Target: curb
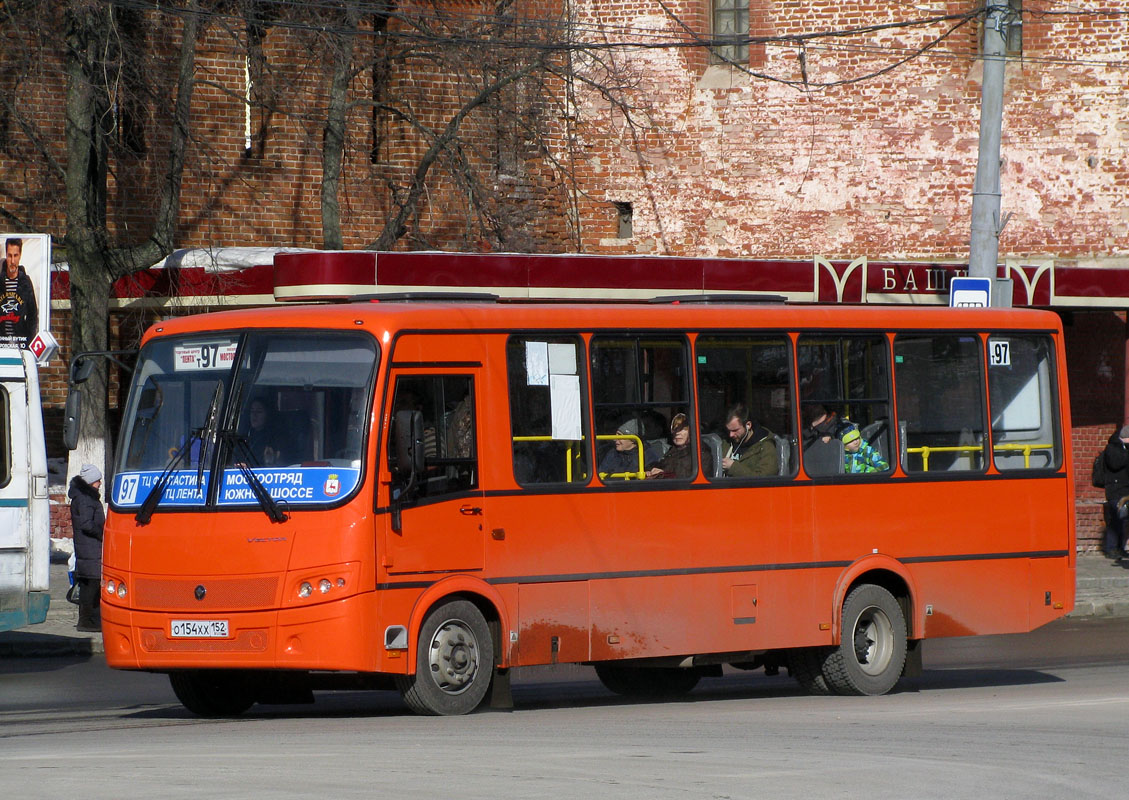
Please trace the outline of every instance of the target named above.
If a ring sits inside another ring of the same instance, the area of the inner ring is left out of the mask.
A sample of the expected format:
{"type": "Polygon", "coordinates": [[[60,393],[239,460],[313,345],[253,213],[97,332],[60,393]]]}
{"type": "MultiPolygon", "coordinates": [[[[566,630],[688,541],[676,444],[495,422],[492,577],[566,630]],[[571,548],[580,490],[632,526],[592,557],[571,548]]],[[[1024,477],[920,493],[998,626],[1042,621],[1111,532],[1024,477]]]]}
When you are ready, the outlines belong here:
{"type": "Polygon", "coordinates": [[[17,631],[0,633],[0,657],[13,658],[58,657],[86,657],[104,653],[102,634],[93,634],[89,636],[68,636],[17,631]]]}
{"type": "Polygon", "coordinates": [[[1122,599],[1082,598],[1077,598],[1075,602],[1075,609],[1066,617],[1070,618],[1093,617],[1111,618],[1116,617],[1129,617],[1129,600],[1122,599]]]}

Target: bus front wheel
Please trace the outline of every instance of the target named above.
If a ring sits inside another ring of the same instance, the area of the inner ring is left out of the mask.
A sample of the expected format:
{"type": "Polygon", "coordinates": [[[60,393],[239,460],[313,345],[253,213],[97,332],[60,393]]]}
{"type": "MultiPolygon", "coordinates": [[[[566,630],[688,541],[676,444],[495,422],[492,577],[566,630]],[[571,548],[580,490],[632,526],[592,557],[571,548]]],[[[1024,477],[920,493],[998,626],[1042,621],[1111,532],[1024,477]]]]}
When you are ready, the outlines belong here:
{"type": "Polygon", "coordinates": [[[212,718],[237,716],[248,710],[256,702],[251,682],[246,674],[236,671],[189,670],[170,673],[170,683],[177,698],[189,711],[199,716],[212,718]]]}
{"type": "Polygon", "coordinates": [[[488,690],[493,671],[493,644],[489,628],[481,611],[468,600],[455,600],[443,604],[430,612],[421,628],[417,650],[415,675],[397,676],[397,685],[406,704],[416,713],[428,715],[459,715],[471,712],[481,704],[488,690]]]}
{"type": "Polygon", "coordinates": [[[891,690],[900,678],[907,652],[907,632],[905,619],[898,601],[888,590],[876,585],[865,584],[857,587],[849,593],[843,605],[840,645],[829,652],[823,664],[823,674],[831,691],[843,695],[881,695],[891,690]]]}

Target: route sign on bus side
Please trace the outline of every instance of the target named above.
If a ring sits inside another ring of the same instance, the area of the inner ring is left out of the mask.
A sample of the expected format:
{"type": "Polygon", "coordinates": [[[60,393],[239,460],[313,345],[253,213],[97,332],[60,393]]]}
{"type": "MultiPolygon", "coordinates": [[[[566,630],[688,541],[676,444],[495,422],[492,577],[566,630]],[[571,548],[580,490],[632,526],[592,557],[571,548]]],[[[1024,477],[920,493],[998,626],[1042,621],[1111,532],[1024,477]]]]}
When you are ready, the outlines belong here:
{"type": "Polygon", "coordinates": [[[952,278],[950,282],[950,307],[973,308],[988,308],[991,304],[992,278],[984,277],[970,277],[962,276],[952,278]]]}

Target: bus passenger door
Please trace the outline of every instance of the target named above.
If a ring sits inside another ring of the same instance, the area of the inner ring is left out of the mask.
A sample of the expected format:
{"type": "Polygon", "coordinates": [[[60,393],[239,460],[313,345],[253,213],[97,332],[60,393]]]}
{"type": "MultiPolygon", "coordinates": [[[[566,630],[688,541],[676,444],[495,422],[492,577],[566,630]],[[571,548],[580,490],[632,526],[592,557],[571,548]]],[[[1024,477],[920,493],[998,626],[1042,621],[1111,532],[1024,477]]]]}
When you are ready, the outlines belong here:
{"type": "MultiPolygon", "coordinates": [[[[423,416],[425,467],[403,501],[398,532],[389,526],[382,562],[390,573],[423,573],[482,569],[484,565],[485,498],[480,486],[478,459],[475,388],[481,384],[472,368],[455,374],[424,374],[415,370],[393,372],[392,412],[417,409],[423,416]]],[[[394,450],[390,437],[386,442],[385,452],[391,454],[394,450]]]]}

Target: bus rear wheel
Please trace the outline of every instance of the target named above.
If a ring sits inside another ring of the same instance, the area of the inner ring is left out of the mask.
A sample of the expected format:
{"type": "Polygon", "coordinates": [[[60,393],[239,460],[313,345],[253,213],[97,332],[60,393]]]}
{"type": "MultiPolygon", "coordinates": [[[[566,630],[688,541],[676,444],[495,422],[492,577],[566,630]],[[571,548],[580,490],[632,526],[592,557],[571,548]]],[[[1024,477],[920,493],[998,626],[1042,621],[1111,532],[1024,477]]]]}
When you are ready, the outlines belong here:
{"type": "Polygon", "coordinates": [[[421,627],[414,675],[397,676],[397,685],[405,702],[412,711],[425,715],[459,715],[471,712],[481,704],[489,687],[493,671],[493,645],[490,631],[484,616],[474,604],[466,600],[455,600],[443,604],[430,612],[421,627]]]}
{"type": "Polygon", "coordinates": [[[170,673],[170,682],[177,699],[191,712],[199,716],[211,718],[239,716],[255,704],[252,682],[247,674],[236,671],[189,670],[170,673]]]}
{"type": "Polygon", "coordinates": [[[843,605],[840,645],[831,650],[824,662],[822,672],[832,692],[844,695],[881,695],[891,690],[900,678],[905,661],[907,649],[907,634],[905,618],[898,602],[890,592],[880,586],[865,584],[857,587],[849,593],[843,605]]]}
{"type": "Polygon", "coordinates": [[[692,669],[666,667],[656,668],[636,667],[605,663],[595,664],[596,675],[607,689],[622,696],[641,698],[654,698],[675,697],[687,694],[697,685],[701,677],[699,673],[692,669]]]}

